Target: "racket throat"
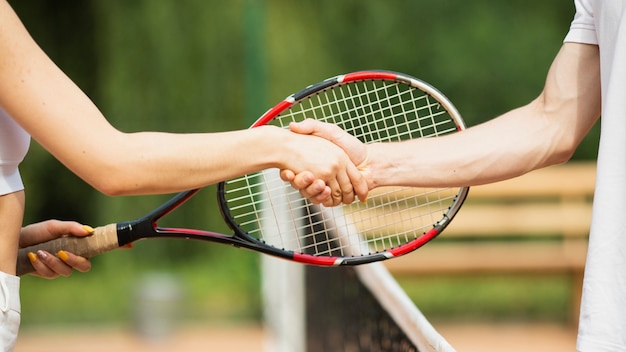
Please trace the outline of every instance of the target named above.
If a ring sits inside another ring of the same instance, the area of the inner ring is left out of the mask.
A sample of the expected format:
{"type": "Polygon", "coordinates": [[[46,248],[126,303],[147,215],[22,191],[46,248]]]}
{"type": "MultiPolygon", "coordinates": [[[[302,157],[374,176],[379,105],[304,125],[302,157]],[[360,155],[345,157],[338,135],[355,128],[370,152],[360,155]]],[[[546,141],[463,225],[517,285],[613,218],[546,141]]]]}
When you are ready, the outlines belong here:
{"type": "Polygon", "coordinates": [[[138,220],[117,223],[117,232],[118,242],[119,246],[123,246],[131,243],[139,239],[144,238],[154,237],[156,234],[152,224],[149,222],[140,220],[138,220]]]}

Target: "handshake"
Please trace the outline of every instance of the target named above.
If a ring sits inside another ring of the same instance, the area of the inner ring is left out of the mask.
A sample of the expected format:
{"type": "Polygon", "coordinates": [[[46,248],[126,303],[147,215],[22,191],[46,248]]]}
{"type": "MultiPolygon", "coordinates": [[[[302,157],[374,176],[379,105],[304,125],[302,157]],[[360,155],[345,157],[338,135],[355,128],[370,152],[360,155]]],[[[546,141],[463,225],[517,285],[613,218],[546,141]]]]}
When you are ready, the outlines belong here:
{"type": "Polygon", "coordinates": [[[335,145],[328,145],[326,151],[316,150],[315,152],[321,154],[324,163],[328,164],[328,170],[326,174],[318,177],[312,172],[308,170],[297,173],[290,169],[282,169],[280,175],[283,180],[290,183],[303,197],[308,198],[314,203],[326,206],[335,206],[341,204],[350,204],[357,198],[362,202],[366,200],[368,192],[374,187],[373,183],[368,172],[368,146],[363,143],[337,126],[311,119],[307,119],[301,122],[292,123],[288,126],[292,132],[303,135],[319,137],[327,140],[335,145]]]}

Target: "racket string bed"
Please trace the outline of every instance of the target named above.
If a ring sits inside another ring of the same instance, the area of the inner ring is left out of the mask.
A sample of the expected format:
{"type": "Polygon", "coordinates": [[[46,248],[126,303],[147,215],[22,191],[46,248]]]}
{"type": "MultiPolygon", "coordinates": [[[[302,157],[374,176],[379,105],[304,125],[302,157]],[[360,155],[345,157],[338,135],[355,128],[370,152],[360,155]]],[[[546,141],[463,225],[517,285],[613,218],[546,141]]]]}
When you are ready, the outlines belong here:
{"type": "MultiPolygon", "coordinates": [[[[243,202],[239,205],[231,204],[231,210],[240,227],[250,234],[275,247],[301,253],[312,253],[316,255],[329,255],[333,248],[340,251],[351,246],[356,242],[364,242],[370,250],[366,253],[358,253],[357,255],[376,253],[395,248],[420,236],[431,228],[453,200],[455,195],[440,195],[441,190],[433,191],[425,191],[417,197],[409,193],[411,189],[401,189],[383,194],[376,194],[370,197],[365,204],[357,203],[337,209],[314,205],[298,197],[297,193],[285,183],[280,186],[274,186],[270,189],[256,191],[247,196],[240,196],[230,199],[231,202],[243,202]],[[286,201],[280,199],[285,196],[296,201],[286,201]],[[338,233],[344,236],[335,237],[338,233]],[[251,197],[257,199],[249,201],[251,197]]],[[[238,191],[248,188],[257,189],[262,186],[249,183],[251,179],[263,179],[260,177],[248,178],[244,181],[249,184],[233,190],[238,191]]]]}

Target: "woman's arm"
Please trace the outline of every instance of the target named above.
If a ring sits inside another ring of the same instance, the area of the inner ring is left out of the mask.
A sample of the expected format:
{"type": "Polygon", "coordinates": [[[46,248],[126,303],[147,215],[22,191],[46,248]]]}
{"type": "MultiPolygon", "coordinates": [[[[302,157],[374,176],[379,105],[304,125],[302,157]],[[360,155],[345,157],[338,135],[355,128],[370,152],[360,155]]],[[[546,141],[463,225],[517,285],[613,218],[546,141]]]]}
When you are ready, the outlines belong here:
{"type": "Polygon", "coordinates": [[[360,174],[340,148],[308,136],[299,136],[275,127],[267,127],[233,132],[205,134],[174,134],[151,132],[123,133],[111,126],[91,100],[57,67],[32,39],[6,1],[0,1],[0,76],[0,106],[37,141],[77,175],[99,190],[109,195],[159,193],[167,193],[204,186],[232,177],[270,167],[289,168],[297,172],[308,170],[330,187],[325,192],[333,192],[333,205],[343,201],[352,201],[354,189],[359,194],[366,193],[366,186],[360,174]]]}

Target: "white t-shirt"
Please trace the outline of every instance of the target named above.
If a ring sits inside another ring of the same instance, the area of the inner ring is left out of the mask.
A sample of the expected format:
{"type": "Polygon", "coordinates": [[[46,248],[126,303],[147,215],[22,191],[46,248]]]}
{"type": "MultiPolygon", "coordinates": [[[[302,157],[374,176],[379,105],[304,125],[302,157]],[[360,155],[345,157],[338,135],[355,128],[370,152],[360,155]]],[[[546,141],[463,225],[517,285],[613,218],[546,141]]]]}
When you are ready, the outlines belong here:
{"type": "Polygon", "coordinates": [[[18,170],[18,166],[22,161],[28,150],[30,141],[30,137],[27,132],[22,129],[19,125],[0,108],[0,195],[11,193],[23,189],[21,178],[18,170]]]}
{"type": "Polygon", "coordinates": [[[599,45],[600,50],[602,102],[601,133],[597,171],[597,179],[587,262],[585,272],[577,348],[581,351],[626,351],[626,2],[622,0],[575,0],[576,14],[565,41],[599,45]]]}
{"type": "Polygon", "coordinates": [[[20,281],[19,277],[0,272],[0,351],[13,351],[16,341],[21,318],[20,315],[20,310],[21,306],[19,293],[20,281]]]}

